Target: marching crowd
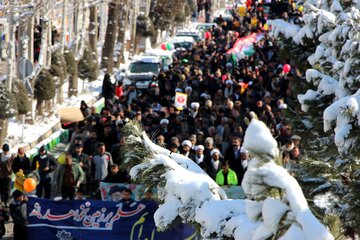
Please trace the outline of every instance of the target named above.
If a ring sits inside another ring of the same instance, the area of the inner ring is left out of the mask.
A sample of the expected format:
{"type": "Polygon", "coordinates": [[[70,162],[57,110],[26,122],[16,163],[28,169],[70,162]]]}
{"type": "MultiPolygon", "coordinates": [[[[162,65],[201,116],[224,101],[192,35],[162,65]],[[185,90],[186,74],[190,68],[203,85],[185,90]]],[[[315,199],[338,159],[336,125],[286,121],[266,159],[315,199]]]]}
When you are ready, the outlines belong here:
{"type": "MultiPolygon", "coordinates": [[[[156,142],[174,152],[181,153],[194,161],[221,186],[240,185],[250,159],[248,152],[242,148],[242,140],[247,127],[252,118],[256,117],[265,122],[278,142],[283,154],[283,166],[292,174],[296,174],[296,165],[303,157],[301,150],[301,138],[293,133],[291,124],[285,120],[285,114],[293,99],[290,83],[296,71],[284,71],[283,67],[291,62],[278,56],[276,42],[265,29],[264,5],[256,1],[247,1],[247,14],[242,18],[233,12],[233,21],[224,20],[221,15],[217,20],[218,26],[208,29],[207,38],[198,42],[191,50],[180,49],[174,54],[173,61],[168,70],[163,70],[154,78],[147,92],[138,90],[135,85],[125,86],[120,82],[112,83],[110,74],[105,75],[103,86],[103,95],[105,99],[105,106],[99,114],[82,100],[80,108],[85,117],[84,121],[72,124],[70,144],[65,156],[64,164],[59,165],[54,157],[42,146],[32,161],[26,156],[23,148],[19,148],[16,156],[11,155],[7,144],[3,144],[0,165],[0,193],[3,206],[7,207],[11,183],[11,174],[21,171],[25,174],[32,174],[38,181],[35,193],[37,197],[52,198],[58,194],[64,199],[80,199],[89,198],[100,199],[99,186],[101,181],[115,183],[131,183],[126,169],[122,168],[122,147],[125,141],[122,135],[122,128],[130,118],[139,122],[150,136],[155,136],[156,142]],[[238,38],[244,37],[256,32],[260,37],[254,44],[254,53],[239,59],[233,54],[227,54],[238,38]],[[179,109],[173,105],[175,92],[187,93],[187,108],[179,109]],[[58,192],[52,192],[52,184],[55,180],[58,192]]],[[[27,199],[20,191],[13,191],[14,201],[10,207],[17,233],[21,235],[21,227],[27,226],[22,217],[22,203],[27,199]]],[[[115,199],[126,199],[132,194],[126,189],[114,189],[109,191],[115,199]]],[[[290,21],[302,14],[289,7],[278,15],[290,21]]],[[[8,221],[7,213],[2,210],[0,216],[0,222],[8,221]]],[[[4,226],[0,223],[0,236],[4,233],[4,226]]],[[[149,190],[146,197],[151,198],[149,190]]],[[[17,239],[27,239],[23,237],[17,239]]]]}

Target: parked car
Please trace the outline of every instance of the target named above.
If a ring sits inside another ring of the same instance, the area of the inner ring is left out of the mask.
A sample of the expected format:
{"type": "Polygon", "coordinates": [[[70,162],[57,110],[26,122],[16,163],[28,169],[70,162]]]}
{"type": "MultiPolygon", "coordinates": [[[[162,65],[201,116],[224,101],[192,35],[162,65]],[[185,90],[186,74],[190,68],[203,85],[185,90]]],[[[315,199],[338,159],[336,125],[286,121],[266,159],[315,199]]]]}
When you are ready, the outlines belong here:
{"type": "Polygon", "coordinates": [[[158,75],[160,71],[162,66],[161,62],[161,58],[154,56],[148,56],[142,55],[144,56],[135,56],[127,69],[119,72],[115,76],[118,81],[122,81],[124,86],[128,86],[134,83],[138,89],[143,90],[147,90],[149,85],[154,75],[158,75]]]}
{"type": "Polygon", "coordinates": [[[233,21],[233,17],[231,11],[232,10],[226,9],[221,9],[219,10],[214,12],[212,16],[212,22],[217,23],[217,25],[220,17],[221,16],[224,20],[224,21],[228,22],[228,24],[232,22],[233,21]]]}
{"type": "Polygon", "coordinates": [[[200,32],[200,33],[203,39],[205,36],[205,32],[214,27],[216,28],[218,26],[217,23],[213,22],[215,23],[200,23],[200,22],[196,24],[195,29],[200,32]]]}
{"type": "Polygon", "coordinates": [[[199,31],[195,30],[192,30],[188,29],[186,30],[180,30],[175,33],[175,36],[178,37],[191,37],[197,42],[201,40],[202,38],[201,33],[199,31]]]}
{"type": "Polygon", "coordinates": [[[190,50],[195,46],[196,42],[194,39],[195,38],[189,37],[190,36],[184,37],[177,36],[173,38],[171,42],[174,46],[175,50],[182,48],[187,49],[185,50],[190,50]]]}
{"type": "Polygon", "coordinates": [[[144,56],[156,56],[160,58],[161,59],[162,67],[165,71],[169,69],[168,68],[173,62],[173,55],[175,51],[176,50],[172,50],[154,49],[148,49],[144,54],[144,56]]]}
{"type": "Polygon", "coordinates": [[[196,24],[195,29],[200,32],[205,32],[210,29],[214,27],[216,28],[218,25],[215,23],[200,23],[200,22],[196,24]]]}

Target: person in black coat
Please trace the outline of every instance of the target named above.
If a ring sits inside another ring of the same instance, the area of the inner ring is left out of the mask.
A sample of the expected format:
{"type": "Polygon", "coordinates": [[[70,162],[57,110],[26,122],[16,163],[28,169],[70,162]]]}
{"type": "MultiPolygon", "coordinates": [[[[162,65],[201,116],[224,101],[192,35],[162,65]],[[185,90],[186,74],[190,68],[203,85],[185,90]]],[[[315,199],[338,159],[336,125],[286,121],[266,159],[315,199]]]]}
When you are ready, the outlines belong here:
{"type": "Polygon", "coordinates": [[[96,154],[98,145],[99,142],[97,138],[98,136],[97,132],[95,128],[92,128],[90,131],[90,136],[84,143],[84,148],[83,152],[89,156],[89,157],[93,157],[96,154]]]}
{"type": "Polygon", "coordinates": [[[20,147],[18,150],[18,153],[16,158],[15,156],[12,166],[12,170],[15,174],[21,170],[26,175],[30,173],[31,171],[30,159],[25,155],[25,153],[24,148],[20,147]]]}
{"type": "Polygon", "coordinates": [[[237,137],[234,137],[232,140],[232,146],[228,148],[225,154],[225,160],[229,161],[230,167],[230,168],[236,172],[238,180],[238,184],[241,185],[241,182],[245,172],[242,165],[241,156],[241,138],[237,137]]]}
{"type": "Polygon", "coordinates": [[[115,98],[116,94],[116,90],[115,81],[113,83],[110,76],[108,73],[106,73],[103,80],[102,89],[102,94],[105,99],[105,104],[110,103],[108,102],[113,102],[115,98]]]}
{"type": "Polygon", "coordinates": [[[0,239],[5,235],[6,231],[5,225],[5,221],[8,221],[9,219],[9,217],[5,210],[4,211],[1,207],[0,209],[0,239]]]}
{"type": "Polygon", "coordinates": [[[32,162],[32,170],[38,170],[39,176],[39,183],[36,188],[36,194],[40,199],[42,195],[44,189],[45,194],[44,198],[49,199],[50,199],[51,195],[51,178],[50,173],[55,170],[57,166],[55,160],[55,159],[52,155],[48,154],[44,146],[42,146],[39,150],[39,154],[35,156],[32,162]]]}
{"type": "Polygon", "coordinates": [[[14,201],[10,205],[10,213],[14,223],[13,230],[14,235],[13,239],[16,240],[27,240],[27,229],[26,224],[27,220],[26,207],[27,198],[21,191],[17,190],[16,189],[13,193],[13,197],[14,201]]]}
{"type": "Polygon", "coordinates": [[[80,188],[88,195],[92,194],[91,193],[92,186],[91,177],[92,161],[89,157],[89,156],[84,153],[83,152],[83,144],[79,143],[80,144],[75,144],[74,148],[75,150],[73,154],[72,155],[74,161],[78,163],[81,167],[85,174],[85,177],[83,182],[81,183],[80,188]]]}
{"type": "Polygon", "coordinates": [[[110,169],[110,171],[103,181],[103,182],[112,183],[129,183],[130,181],[130,177],[124,169],[120,170],[120,168],[117,164],[113,164],[110,169]]]}

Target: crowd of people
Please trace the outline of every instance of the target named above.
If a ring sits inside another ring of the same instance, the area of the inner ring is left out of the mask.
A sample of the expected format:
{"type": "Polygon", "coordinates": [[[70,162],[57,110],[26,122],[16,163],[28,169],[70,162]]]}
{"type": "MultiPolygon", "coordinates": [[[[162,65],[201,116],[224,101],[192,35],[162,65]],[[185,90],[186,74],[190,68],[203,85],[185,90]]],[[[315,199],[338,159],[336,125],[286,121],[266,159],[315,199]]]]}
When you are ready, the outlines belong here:
{"type": "MultiPolygon", "coordinates": [[[[104,78],[103,91],[105,106],[99,114],[82,100],[80,108],[85,117],[84,121],[69,125],[71,136],[69,147],[64,157],[64,164],[59,165],[54,157],[42,146],[32,161],[26,156],[23,148],[19,148],[16,156],[11,155],[7,144],[3,145],[0,164],[0,193],[3,207],[7,207],[11,185],[10,174],[21,171],[25,174],[32,174],[38,180],[35,195],[49,199],[61,194],[62,199],[101,199],[99,189],[100,182],[131,183],[127,170],[122,168],[122,146],[126,143],[121,130],[130,118],[139,122],[147,133],[155,139],[157,143],[174,152],[181,153],[194,161],[221,186],[240,185],[251,157],[246,150],[242,148],[242,141],[247,127],[252,118],[256,117],[265,122],[278,142],[283,154],[283,166],[292,174],[296,174],[296,165],[302,159],[301,138],[293,133],[292,125],[285,120],[284,114],[289,106],[294,101],[290,84],[296,71],[284,72],[283,65],[292,63],[279,57],[275,40],[270,36],[264,25],[268,16],[264,12],[264,5],[256,1],[247,1],[247,14],[240,18],[232,9],[233,21],[225,20],[220,15],[217,19],[218,25],[209,29],[206,39],[200,41],[190,50],[180,49],[175,52],[171,64],[167,70],[161,70],[159,74],[153,78],[149,91],[139,91],[135,85],[123,86],[122,82],[117,82],[107,73],[104,78]],[[252,32],[260,35],[258,41],[254,43],[254,53],[239,59],[236,55],[226,53],[231,49],[238,38],[249,36],[252,32]],[[179,109],[174,106],[174,97],[176,92],[187,93],[187,108],[179,109]],[[54,180],[57,184],[56,193],[51,187],[54,180]]],[[[27,198],[16,190],[12,205],[14,222],[22,212],[22,204],[27,198]]],[[[131,190],[114,188],[110,192],[114,199],[130,201],[131,190]]],[[[301,14],[290,6],[278,15],[291,22],[301,14]]],[[[6,212],[1,212],[0,223],[8,219],[6,212]]],[[[17,225],[20,230],[24,223],[20,218],[17,225]]],[[[151,192],[147,191],[147,197],[151,200],[151,192]]]]}

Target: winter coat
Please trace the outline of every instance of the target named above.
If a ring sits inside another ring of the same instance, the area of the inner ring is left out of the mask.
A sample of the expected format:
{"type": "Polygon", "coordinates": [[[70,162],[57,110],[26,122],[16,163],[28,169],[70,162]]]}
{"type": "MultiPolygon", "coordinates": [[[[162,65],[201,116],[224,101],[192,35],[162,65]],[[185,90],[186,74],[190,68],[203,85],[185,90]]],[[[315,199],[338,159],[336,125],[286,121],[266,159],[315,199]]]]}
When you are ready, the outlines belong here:
{"type": "MultiPolygon", "coordinates": [[[[76,192],[77,188],[76,186],[78,182],[81,183],[84,181],[85,175],[82,169],[78,163],[74,162],[72,164],[72,172],[74,179],[75,190],[76,192]]],[[[58,174],[57,177],[58,190],[60,193],[63,187],[63,179],[65,171],[65,170],[67,166],[66,164],[62,164],[59,168],[58,174]]]]}
{"type": "Polygon", "coordinates": [[[11,216],[13,220],[14,225],[22,226],[26,226],[26,216],[27,218],[26,209],[26,202],[24,201],[15,201],[11,203],[9,207],[11,216]]]}
{"type": "Polygon", "coordinates": [[[40,181],[46,181],[50,179],[51,179],[50,174],[51,172],[55,170],[57,166],[55,160],[55,159],[52,155],[46,154],[44,158],[42,158],[41,159],[40,154],[39,154],[35,156],[32,162],[32,169],[34,170],[38,170],[40,181]],[[47,167],[49,167],[49,169],[47,170],[43,170],[47,167]]]}
{"type": "Polygon", "coordinates": [[[30,159],[25,155],[22,157],[18,156],[14,158],[13,164],[12,165],[12,169],[14,173],[20,172],[19,171],[21,168],[22,170],[25,175],[31,172],[31,170],[30,159]]]}
{"type": "Polygon", "coordinates": [[[111,154],[107,152],[105,152],[105,153],[101,155],[99,154],[95,155],[93,159],[93,161],[92,172],[95,179],[100,181],[104,179],[107,175],[111,165],[113,165],[111,154]]]}
{"type": "MultiPolygon", "coordinates": [[[[75,153],[72,156],[75,161],[80,164],[81,162],[83,166],[81,167],[84,172],[85,176],[88,178],[92,177],[91,176],[91,168],[92,162],[86,154],[82,153],[80,156],[75,153]]],[[[86,183],[84,178],[83,184],[84,183],[86,183]]]]}
{"type": "MultiPolygon", "coordinates": [[[[238,185],[238,181],[236,173],[233,170],[229,169],[228,172],[227,179],[228,185],[238,185]]],[[[224,177],[223,170],[220,170],[216,175],[216,183],[221,186],[224,185],[224,181],[225,181],[224,177]]]]}
{"type": "Polygon", "coordinates": [[[2,152],[0,155],[0,178],[10,178],[12,170],[12,166],[14,158],[14,156],[12,155],[10,155],[9,159],[5,160],[7,161],[2,161],[2,152]]]}
{"type": "Polygon", "coordinates": [[[5,225],[5,221],[8,221],[9,220],[9,216],[7,215],[6,211],[5,211],[2,209],[0,209],[0,217],[3,217],[3,220],[0,220],[0,238],[5,235],[6,231],[5,225]]]}

